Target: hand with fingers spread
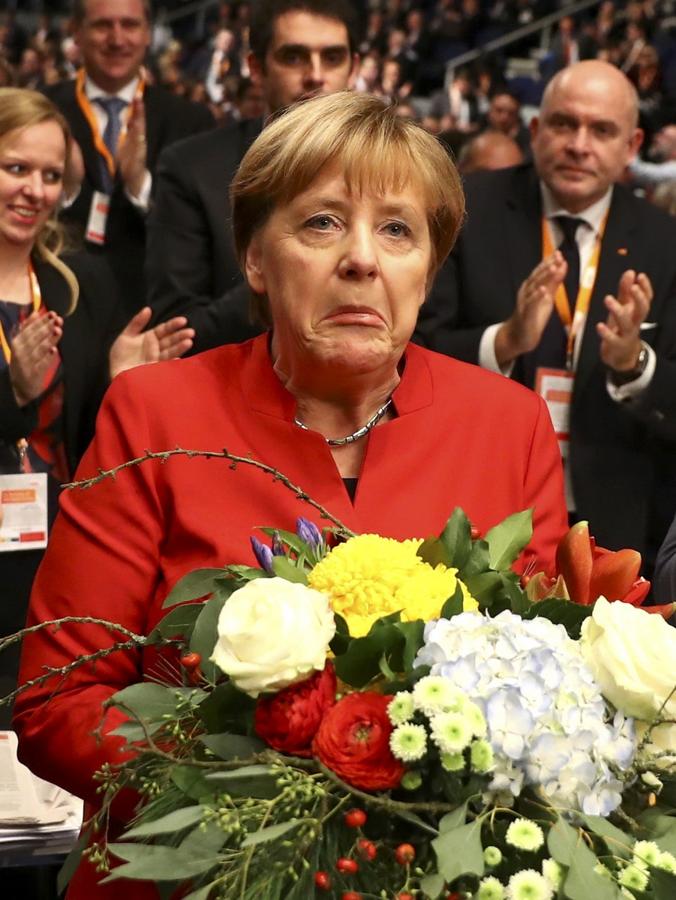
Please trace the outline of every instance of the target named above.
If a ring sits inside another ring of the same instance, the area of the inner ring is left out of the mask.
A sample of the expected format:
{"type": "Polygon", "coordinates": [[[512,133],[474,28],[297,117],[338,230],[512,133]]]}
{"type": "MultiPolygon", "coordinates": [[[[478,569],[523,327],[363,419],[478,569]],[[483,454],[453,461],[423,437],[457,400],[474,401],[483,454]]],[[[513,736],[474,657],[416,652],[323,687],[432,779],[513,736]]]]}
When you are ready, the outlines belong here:
{"type": "Polygon", "coordinates": [[[610,295],[605,298],[605,305],[608,311],[606,322],[597,324],[597,331],[601,339],[600,356],[605,365],[618,372],[630,372],[636,367],[641,349],[640,326],[647,318],[653,296],[652,285],[647,275],[628,269],[621,277],[616,298],[610,295]]]}
{"type": "Polygon", "coordinates": [[[187,319],[183,317],[176,317],[149,330],[145,330],[153,312],[150,307],[145,307],[134,316],[112,345],[109,355],[109,367],[111,379],[122,372],[139,365],[165,360],[177,358],[184,354],[192,345],[195,331],[187,326],[187,319]]]}
{"type": "Polygon", "coordinates": [[[554,306],[556,291],[565,278],[567,265],[560,251],[556,252],[538,264],[518,290],[516,307],[512,315],[498,330],[495,341],[495,354],[500,366],[506,365],[521,355],[535,349],[539,343],[554,306]]]}
{"type": "Polygon", "coordinates": [[[134,197],[138,197],[141,192],[147,168],[146,121],[144,105],[142,98],[138,97],[133,100],[130,115],[127,122],[125,139],[120,144],[117,155],[117,162],[122,180],[128,192],[134,197]]]}
{"type": "Polygon", "coordinates": [[[44,390],[44,379],[54,359],[63,328],[63,319],[53,312],[44,312],[35,312],[25,321],[17,335],[12,342],[12,355],[9,367],[10,380],[16,401],[20,407],[24,407],[39,397],[44,390]]]}

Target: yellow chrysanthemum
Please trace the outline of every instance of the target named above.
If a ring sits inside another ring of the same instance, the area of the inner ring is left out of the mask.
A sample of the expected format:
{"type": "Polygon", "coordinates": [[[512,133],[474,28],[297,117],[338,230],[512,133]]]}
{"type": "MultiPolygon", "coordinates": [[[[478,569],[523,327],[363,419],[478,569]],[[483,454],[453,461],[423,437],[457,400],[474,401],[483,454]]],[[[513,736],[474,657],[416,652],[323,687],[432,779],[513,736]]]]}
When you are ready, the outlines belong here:
{"type": "Polygon", "coordinates": [[[478,605],[465,586],[456,576],[457,570],[440,564],[434,567],[425,562],[416,555],[422,539],[400,541],[371,534],[357,536],[334,548],[308,575],[309,586],[330,595],[334,612],[344,617],[347,622],[352,636],[358,637],[366,634],[375,620],[396,611],[400,611],[403,622],[418,619],[428,620],[439,616],[442,605],[455,591],[459,583],[464,598],[463,607],[465,611],[477,609],[478,605]]]}

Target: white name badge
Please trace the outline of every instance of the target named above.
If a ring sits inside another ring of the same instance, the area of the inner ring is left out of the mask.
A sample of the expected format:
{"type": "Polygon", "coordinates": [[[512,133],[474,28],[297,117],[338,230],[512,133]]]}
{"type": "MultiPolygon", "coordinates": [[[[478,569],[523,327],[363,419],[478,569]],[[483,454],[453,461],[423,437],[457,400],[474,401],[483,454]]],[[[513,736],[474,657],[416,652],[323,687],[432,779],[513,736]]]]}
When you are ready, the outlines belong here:
{"type": "Polygon", "coordinates": [[[106,225],[110,207],[110,197],[103,192],[95,191],[92,196],[91,204],[89,214],[85,236],[87,241],[100,245],[105,245],[106,225]]]}
{"type": "Polygon", "coordinates": [[[535,390],[544,400],[547,407],[558,442],[564,466],[565,491],[567,507],[570,512],[575,510],[570,473],[568,462],[570,443],[570,418],[574,376],[572,372],[560,369],[539,368],[536,372],[535,390]]]}
{"type": "Polygon", "coordinates": [[[22,473],[10,475],[0,475],[0,552],[37,549],[46,547],[48,526],[47,473],[22,473]]]}

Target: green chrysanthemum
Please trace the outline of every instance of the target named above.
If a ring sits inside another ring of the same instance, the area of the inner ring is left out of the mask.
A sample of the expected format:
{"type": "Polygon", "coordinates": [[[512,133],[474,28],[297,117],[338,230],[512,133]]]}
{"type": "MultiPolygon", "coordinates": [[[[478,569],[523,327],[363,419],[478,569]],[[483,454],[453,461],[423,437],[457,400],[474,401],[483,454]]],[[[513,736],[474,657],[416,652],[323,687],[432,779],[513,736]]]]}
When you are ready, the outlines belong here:
{"type": "Polygon", "coordinates": [[[412,770],[413,771],[407,771],[403,776],[400,785],[403,789],[412,791],[418,789],[422,784],[423,780],[420,772],[412,770]]]}
{"type": "Polygon", "coordinates": [[[648,876],[644,870],[635,864],[629,864],[621,873],[618,880],[621,885],[631,890],[644,891],[648,885],[648,876]]]}
{"type": "Polygon", "coordinates": [[[480,882],[478,891],[476,895],[477,900],[502,900],[505,896],[505,889],[501,882],[493,876],[489,876],[480,882]]]}
{"type": "Polygon", "coordinates": [[[431,731],[433,740],[443,753],[459,753],[468,745],[472,737],[472,729],[464,714],[453,712],[439,714],[431,719],[431,731]]]}
{"type": "Polygon", "coordinates": [[[550,884],[541,874],[534,870],[530,869],[526,869],[518,872],[511,876],[507,888],[506,894],[507,900],[550,900],[553,896],[553,890],[550,884]]]}
{"type": "Polygon", "coordinates": [[[649,841],[637,841],[633,848],[633,863],[643,868],[647,865],[652,866],[657,866],[661,855],[661,850],[655,842],[649,841]]]}
{"type": "Polygon", "coordinates": [[[449,772],[455,772],[464,770],[465,766],[465,759],[462,753],[442,753],[441,760],[442,767],[449,772]]]}
{"type": "Polygon", "coordinates": [[[399,692],[394,697],[389,704],[387,708],[388,717],[394,726],[402,725],[410,720],[414,713],[415,709],[413,697],[410,692],[399,692]]]}
{"type": "Polygon", "coordinates": [[[501,863],[503,856],[501,850],[495,846],[489,845],[483,850],[484,863],[490,867],[495,867],[501,863]]]}
{"type": "Polygon", "coordinates": [[[468,701],[466,695],[446,678],[439,676],[425,676],[417,682],[413,689],[413,698],[415,707],[430,716],[443,712],[463,712],[468,701]]]}
{"type": "Polygon", "coordinates": [[[395,728],[390,737],[390,748],[394,756],[404,762],[414,762],[422,758],[427,748],[427,733],[424,726],[406,723],[395,728]]]}
{"type": "Polygon", "coordinates": [[[487,724],[483,713],[480,707],[472,701],[468,701],[462,710],[469,720],[474,735],[479,738],[484,738],[487,733],[487,724]]]}
{"type": "Polygon", "coordinates": [[[676,857],[668,852],[666,851],[661,853],[657,863],[657,867],[673,874],[676,875],[676,857]]]}
{"type": "Polygon", "coordinates": [[[530,852],[534,852],[541,848],[545,839],[541,828],[534,822],[525,818],[521,818],[511,823],[507,830],[505,840],[511,845],[519,849],[530,852]]]}
{"type": "Polygon", "coordinates": [[[470,750],[470,761],[472,770],[480,774],[484,774],[490,771],[494,764],[494,755],[492,747],[488,741],[481,739],[472,742],[470,750]]]}
{"type": "Polygon", "coordinates": [[[555,860],[551,858],[548,858],[542,861],[542,873],[545,878],[552,886],[555,891],[558,891],[562,884],[564,872],[563,867],[555,860]]]}

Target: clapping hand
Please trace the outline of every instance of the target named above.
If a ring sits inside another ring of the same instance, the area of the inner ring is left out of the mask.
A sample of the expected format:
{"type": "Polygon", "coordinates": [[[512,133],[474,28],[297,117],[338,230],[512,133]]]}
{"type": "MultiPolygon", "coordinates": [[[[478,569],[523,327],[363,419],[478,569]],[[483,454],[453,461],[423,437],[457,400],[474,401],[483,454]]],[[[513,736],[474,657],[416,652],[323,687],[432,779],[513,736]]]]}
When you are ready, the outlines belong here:
{"type": "Polygon", "coordinates": [[[640,327],[647,317],[653,297],[652,285],[647,275],[630,270],[626,270],[620,279],[617,298],[610,295],[606,296],[604,303],[609,313],[606,322],[597,324],[597,331],[601,339],[600,356],[605,365],[618,372],[630,371],[636,367],[641,348],[640,327]]]}
{"type": "Polygon", "coordinates": [[[132,197],[138,197],[142,189],[147,167],[146,122],[144,105],[142,98],[138,97],[133,100],[130,114],[127,121],[125,138],[120,144],[117,155],[117,163],[121,177],[126,189],[132,197]]]}
{"type": "Polygon", "coordinates": [[[44,380],[57,352],[57,346],[63,332],[63,319],[54,312],[33,312],[25,321],[12,343],[12,356],[9,365],[9,375],[16,402],[20,407],[24,407],[41,395],[44,389],[44,380]]]}
{"type": "Polygon", "coordinates": [[[537,347],[554,307],[556,292],[565,277],[567,265],[559,250],[536,266],[519,288],[515,310],[508,320],[498,330],[495,342],[495,353],[499,365],[504,366],[523,354],[529,352],[537,347]]]}
{"type": "Polygon", "coordinates": [[[176,317],[149,330],[145,330],[153,312],[150,307],[145,307],[134,316],[112,345],[109,355],[109,367],[111,379],[122,372],[139,365],[176,358],[184,354],[192,345],[195,331],[187,326],[187,319],[183,317],[176,317]]]}

